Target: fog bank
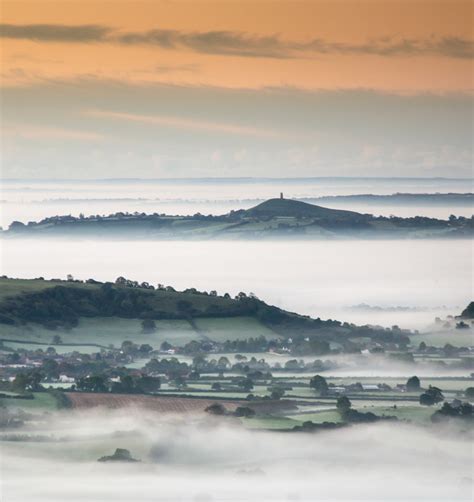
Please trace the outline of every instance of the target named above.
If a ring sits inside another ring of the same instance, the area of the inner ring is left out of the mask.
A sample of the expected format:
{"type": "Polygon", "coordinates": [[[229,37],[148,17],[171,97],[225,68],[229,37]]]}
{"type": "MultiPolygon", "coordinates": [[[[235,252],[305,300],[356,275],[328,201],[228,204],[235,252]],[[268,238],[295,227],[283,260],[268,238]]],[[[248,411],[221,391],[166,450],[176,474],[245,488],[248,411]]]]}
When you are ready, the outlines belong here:
{"type": "Polygon", "coordinates": [[[13,277],[32,278],[42,276],[46,278],[65,278],[68,273],[79,279],[93,278],[104,281],[113,281],[119,276],[141,281],[171,285],[180,290],[190,287],[208,291],[215,289],[221,294],[228,292],[233,295],[240,291],[253,292],[266,302],[293,311],[318,317],[338,319],[361,324],[399,325],[405,328],[422,329],[433,321],[433,317],[459,313],[472,298],[472,246],[470,240],[428,241],[325,241],[303,242],[172,242],[108,241],[22,240],[3,240],[0,244],[0,273],[13,277]],[[361,304],[383,308],[379,310],[351,308],[361,304]],[[406,311],[392,311],[396,306],[409,307],[406,311]]]}
{"type": "Polygon", "coordinates": [[[437,434],[433,431],[403,424],[356,426],[327,433],[306,434],[247,431],[231,419],[215,420],[208,418],[165,419],[133,409],[129,412],[91,412],[58,414],[39,426],[40,433],[51,434],[53,439],[64,438],[58,442],[2,442],[2,499],[10,501],[100,501],[161,500],[179,501],[334,500],[470,500],[472,493],[472,450],[467,438],[445,430],[437,434]],[[118,447],[127,448],[143,462],[134,464],[103,464],[96,461],[98,457],[112,453],[118,447]],[[28,483],[23,477],[28,472],[28,483]]]}

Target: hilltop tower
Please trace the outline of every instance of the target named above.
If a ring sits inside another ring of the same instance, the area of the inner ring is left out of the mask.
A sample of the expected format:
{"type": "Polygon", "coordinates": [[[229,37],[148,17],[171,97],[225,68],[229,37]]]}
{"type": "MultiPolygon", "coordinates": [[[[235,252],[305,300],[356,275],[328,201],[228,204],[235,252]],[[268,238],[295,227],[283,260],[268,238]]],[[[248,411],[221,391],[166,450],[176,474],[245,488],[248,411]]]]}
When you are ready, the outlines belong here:
{"type": "Polygon", "coordinates": [[[284,199],[283,192],[280,192],[280,198],[281,200],[284,199]]]}

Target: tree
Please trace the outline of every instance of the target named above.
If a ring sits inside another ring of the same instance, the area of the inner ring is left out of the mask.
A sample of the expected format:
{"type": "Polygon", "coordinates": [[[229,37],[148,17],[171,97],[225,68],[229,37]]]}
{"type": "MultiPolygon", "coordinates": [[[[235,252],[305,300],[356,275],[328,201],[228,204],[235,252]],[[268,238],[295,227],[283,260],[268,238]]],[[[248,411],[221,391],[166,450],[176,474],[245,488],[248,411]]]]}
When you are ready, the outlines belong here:
{"type": "Polygon", "coordinates": [[[12,383],[12,389],[15,391],[20,392],[24,392],[29,384],[29,380],[28,376],[24,373],[17,373],[12,383]]]}
{"type": "Polygon", "coordinates": [[[42,366],[42,370],[47,378],[50,379],[57,379],[59,376],[59,364],[53,359],[44,359],[43,362],[42,366]]]}
{"type": "Polygon", "coordinates": [[[58,345],[63,343],[61,337],[58,335],[54,335],[52,339],[52,344],[54,345],[58,345]]]}
{"type": "Polygon", "coordinates": [[[286,391],[282,388],[280,387],[276,387],[271,390],[271,396],[270,394],[271,399],[276,400],[280,400],[283,396],[285,392],[286,391]]]}
{"type": "Polygon", "coordinates": [[[234,416],[239,417],[251,418],[251,417],[255,416],[255,412],[252,408],[248,407],[237,407],[234,413],[234,416]]]}
{"type": "Polygon", "coordinates": [[[352,405],[352,404],[348,397],[346,396],[342,396],[338,398],[336,405],[337,408],[340,413],[343,414],[350,410],[352,405]]]}
{"type": "Polygon", "coordinates": [[[147,334],[156,332],[156,324],[154,320],[152,319],[143,319],[141,323],[142,328],[142,332],[147,334]]]}
{"type": "Polygon", "coordinates": [[[143,354],[148,354],[153,351],[153,347],[151,345],[147,344],[141,344],[139,348],[139,352],[143,354]]]}
{"type": "Polygon", "coordinates": [[[469,403],[456,402],[456,400],[450,404],[445,402],[441,408],[441,409],[436,411],[431,417],[431,421],[435,423],[447,420],[454,417],[459,419],[470,420],[470,421],[474,419],[474,410],[473,406],[469,403]]]}
{"type": "Polygon", "coordinates": [[[221,356],[218,361],[217,363],[217,367],[220,369],[226,369],[230,367],[231,365],[231,364],[229,360],[226,356],[221,356]]]}
{"type": "Polygon", "coordinates": [[[328,386],[327,382],[325,378],[319,375],[315,375],[310,381],[310,387],[320,393],[320,395],[326,395],[328,392],[328,386]]]}
{"type": "Polygon", "coordinates": [[[413,376],[408,379],[406,384],[406,388],[408,392],[415,392],[420,390],[420,381],[418,377],[417,376],[413,376]]]}
{"type": "Polygon", "coordinates": [[[106,376],[100,375],[94,375],[92,376],[84,377],[79,379],[77,383],[77,389],[81,391],[90,392],[108,392],[108,381],[106,376]]]}
{"type": "Polygon", "coordinates": [[[148,393],[155,392],[159,390],[161,386],[161,380],[159,377],[143,376],[137,380],[137,387],[140,391],[144,393],[148,393]]]}
{"type": "Polygon", "coordinates": [[[248,392],[253,389],[254,385],[252,379],[247,377],[247,378],[244,379],[238,382],[239,387],[241,387],[244,391],[248,392]]]}
{"type": "Polygon", "coordinates": [[[469,399],[474,399],[474,387],[468,387],[465,391],[465,397],[469,399]]]}
{"type": "Polygon", "coordinates": [[[429,389],[424,393],[420,395],[419,400],[419,404],[426,406],[430,406],[438,403],[444,400],[444,397],[442,393],[441,389],[437,388],[438,387],[429,386],[429,389]]]}
{"type": "Polygon", "coordinates": [[[166,352],[172,349],[173,347],[169,342],[165,341],[161,344],[160,349],[160,351],[165,352],[166,352]]]}
{"type": "Polygon", "coordinates": [[[214,403],[209,406],[205,408],[205,412],[206,412],[212,415],[222,416],[227,414],[227,410],[226,409],[222,404],[218,403],[214,403]]]}

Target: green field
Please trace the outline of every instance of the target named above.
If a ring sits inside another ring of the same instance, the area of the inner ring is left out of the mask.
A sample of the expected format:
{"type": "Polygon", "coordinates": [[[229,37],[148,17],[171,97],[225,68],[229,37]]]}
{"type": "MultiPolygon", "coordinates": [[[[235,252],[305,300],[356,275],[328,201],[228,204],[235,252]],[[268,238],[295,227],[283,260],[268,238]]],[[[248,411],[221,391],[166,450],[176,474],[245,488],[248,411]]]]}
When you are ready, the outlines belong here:
{"type": "Polygon", "coordinates": [[[58,403],[55,397],[51,394],[47,392],[33,393],[34,398],[32,399],[0,398],[0,407],[5,406],[12,409],[21,409],[29,412],[38,411],[53,411],[58,409],[58,403]]]}
{"type": "Polygon", "coordinates": [[[94,288],[98,286],[88,284],[76,283],[63,281],[57,282],[30,279],[0,279],[0,302],[9,297],[17,296],[22,293],[33,293],[41,291],[45,289],[54,287],[58,285],[70,287],[94,288]]]}
{"type": "Polygon", "coordinates": [[[240,419],[242,423],[246,428],[253,429],[290,429],[294,427],[302,424],[302,421],[289,418],[285,417],[265,416],[258,416],[251,418],[242,418],[240,419]]]}
{"type": "Polygon", "coordinates": [[[242,316],[231,318],[198,318],[194,320],[200,332],[216,342],[221,342],[252,337],[254,338],[262,336],[273,338],[277,336],[273,331],[266,327],[255,318],[242,316]]]}
{"type": "Polygon", "coordinates": [[[411,344],[416,347],[422,342],[425,342],[428,346],[443,347],[447,344],[450,344],[456,347],[468,347],[474,345],[474,330],[470,329],[463,330],[457,330],[442,332],[421,334],[410,336],[411,344]]]}
{"type": "MultiPolygon", "coordinates": [[[[175,345],[181,346],[193,340],[209,338],[216,341],[222,341],[262,336],[277,336],[257,320],[250,317],[210,318],[197,319],[198,331],[195,331],[189,322],[185,320],[161,320],[155,321],[156,331],[152,333],[142,333],[141,320],[112,317],[95,317],[93,318],[80,318],[78,326],[69,330],[62,329],[50,330],[38,324],[30,324],[23,326],[15,326],[0,324],[0,338],[13,340],[25,348],[29,348],[23,342],[39,342],[46,346],[28,346],[32,349],[52,347],[52,340],[55,335],[60,336],[63,343],[97,344],[106,347],[113,345],[118,348],[124,340],[128,340],[138,344],[149,344],[155,349],[159,349],[160,345],[165,341],[175,345]]],[[[77,350],[85,352],[97,352],[101,348],[64,346],[54,345],[58,353],[62,353],[77,350]]],[[[4,342],[5,346],[15,347],[15,343],[4,342]]]]}

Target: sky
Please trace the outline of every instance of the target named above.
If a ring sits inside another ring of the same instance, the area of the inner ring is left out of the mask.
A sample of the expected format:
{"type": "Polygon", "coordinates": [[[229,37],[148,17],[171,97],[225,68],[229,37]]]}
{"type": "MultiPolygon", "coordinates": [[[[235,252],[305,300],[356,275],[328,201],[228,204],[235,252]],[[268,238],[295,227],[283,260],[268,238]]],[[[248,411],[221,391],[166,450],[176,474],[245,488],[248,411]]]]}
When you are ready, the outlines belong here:
{"type": "Polygon", "coordinates": [[[7,1],[2,2],[0,31],[1,57],[1,173],[3,178],[208,177],[262,176],[267,177],[328,176],[427,176],[470,177],[472,168],[473,12],[472,2],[388,0],[372,1],[278,1],[257,0],[183,1],[159,0],[144,2],[76,0],[48,1],[7,1]]]}

